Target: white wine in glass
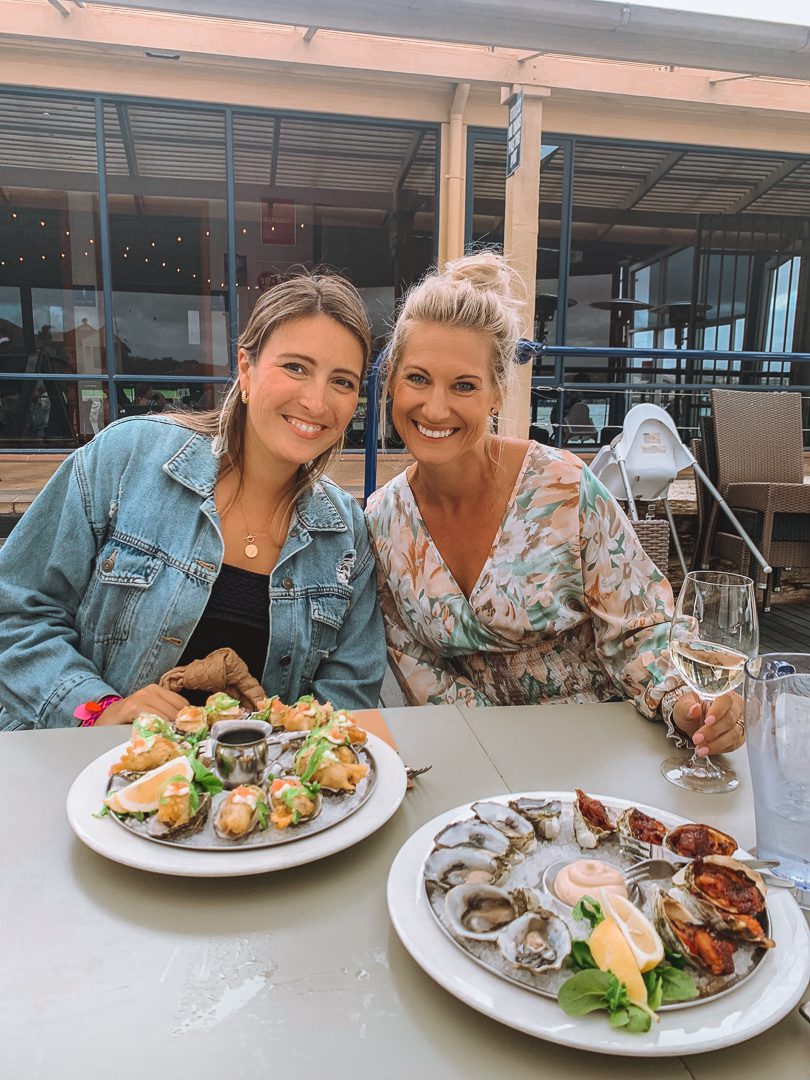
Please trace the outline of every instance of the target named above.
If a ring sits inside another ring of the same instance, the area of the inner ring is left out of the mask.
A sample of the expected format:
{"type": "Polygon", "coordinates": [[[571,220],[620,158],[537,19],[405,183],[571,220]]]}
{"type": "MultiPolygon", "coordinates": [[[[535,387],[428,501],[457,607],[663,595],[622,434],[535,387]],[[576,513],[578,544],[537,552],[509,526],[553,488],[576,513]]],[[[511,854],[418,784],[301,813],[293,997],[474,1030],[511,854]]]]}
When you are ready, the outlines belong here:
{"type": "MultiPolygon", "coordinates": [[[[704,706],[704,716],[715,698],[735,690],[742,684],[745,661],[758,653],[758,626],[753,580],[741,575],[719,572],[701,571],[688,574],[679,595],[670,631],[670,654],[672,662],[684,680],[699,696],[704,706]]],[[[670,757],[662,763],[661,770],[666,779],[679,786],[708,793],[717,793],[734,790],[739,782],[733,769],[700,756],[696,750],[690,757],[681,755],[670,757]]]]}

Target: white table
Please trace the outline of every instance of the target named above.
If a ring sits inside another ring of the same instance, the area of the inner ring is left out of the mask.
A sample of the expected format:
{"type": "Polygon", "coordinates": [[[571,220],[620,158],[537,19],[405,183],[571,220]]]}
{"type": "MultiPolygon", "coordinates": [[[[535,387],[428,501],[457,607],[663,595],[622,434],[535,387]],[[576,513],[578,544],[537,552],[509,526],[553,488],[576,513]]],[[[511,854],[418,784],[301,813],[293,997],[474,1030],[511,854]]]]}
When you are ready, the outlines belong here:
{"type": "Polygon", "coordinates": [[[754,839],[745,754],[733,755],[744,781],[736,793],[701,797],[669,786],[657,771],[666,749],[662,729],[641,719],[628,704],[613,705],[474,710],[451,707],[388,710],[385,715],[407,763],[435,765],[416,785],[393,820],[357,847],[304,868],[251,878],[198,880],[162,877],[127,869],[95,854],[76,841],[64,816],[65,794],[78,771],[126,735],[121,729],[8,733],[0,736],[5,808],[2,834],[0,1024],[0,1076],[5,1080],[138,1080],[144,1076],[252,1079],[288,1072],[337,1080],[444,1078],[530,1080],[630,1076],[652,1080],[759,1080],[770,1073],[781,1080],[809,1080],[810,1026],[795,1012],[771,1031],[739,1047],[691,1058],[628,1061],[559,1048],[491,1021],[446,994],[406,955],[390,925],[384,897],[388,869],[402,842],[426,820],[462,802],[508,790],[574,787],[628,797],[726,827],[744,846],[754,839]]]}

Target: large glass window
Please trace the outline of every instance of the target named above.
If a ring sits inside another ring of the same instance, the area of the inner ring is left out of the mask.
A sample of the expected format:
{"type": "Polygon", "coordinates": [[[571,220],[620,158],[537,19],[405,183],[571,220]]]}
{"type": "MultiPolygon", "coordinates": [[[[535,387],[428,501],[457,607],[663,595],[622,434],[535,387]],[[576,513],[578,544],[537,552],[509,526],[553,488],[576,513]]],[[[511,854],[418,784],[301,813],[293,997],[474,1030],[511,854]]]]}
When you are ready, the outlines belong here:
{"type": "Polygon", "coordinates": [[[116,371],[128,375],[165,375],[226,376],[231,372],[228,342],[228,285],[225,120],[223,112],[116,102],[105,104],[104,114],[116,361],[116,371]]]}
{"type": "Polygon", "coordinates": [[[258,296],[293,266],[327,266],[343,273],[359,288],[368,308],[375,337],[383,341],[399,294],[425,272],[435,257],[436,130],[410,125],[387,125],[299,116],[238,113],[234,117],[234,161],[236,192],[238,323],[242,330],[258,296]]]}
{"type": "Polygon", "coordinates": [[[0,446],[66,447],[88,439],[108,415],[106,407],[90,411],[101,388],[46,378],[57,375],[99,375],[105,371],[104,316],[99,235],[97,162],[94,108],[91,102],[45,96],[27,98],[0,93],[0,372],[47,377],[0,382],[0,446]]]}

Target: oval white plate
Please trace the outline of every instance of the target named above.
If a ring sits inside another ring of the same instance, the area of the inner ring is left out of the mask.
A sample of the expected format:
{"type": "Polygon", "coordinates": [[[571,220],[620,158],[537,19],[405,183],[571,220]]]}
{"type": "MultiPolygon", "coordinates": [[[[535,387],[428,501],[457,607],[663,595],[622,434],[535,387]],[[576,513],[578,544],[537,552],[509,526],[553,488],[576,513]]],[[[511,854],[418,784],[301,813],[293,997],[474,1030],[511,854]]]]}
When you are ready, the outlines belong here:
{"type": "MultiPolygon", "coordinates": [[[[387,891],[389,912],[397,934],[410,955],[441,986],[473,1008],[513,1028],[562,1045],[613,1055],[655,1057],[701,1053],[739,1043],[772,1027],[799,1003],[810,976],[810,931],[800,908],[786,890],[772,890],[767,894],[772,932],[777,947],[769,951],[753,975],[731,994],[689,1010],[664,1013],[648,1033],[635,1035],[612,1029],[603,1011],[575,1019],[566,1015],[555,1002],[526,991],[483,969],[450,940],[437,923],[426,897],[422,873],[424,860],[432,849],[434,836],[445,825],[470,813],[468,802],[433,819],[411,836],[398,853],[389,874],[387,891]]],[[[652,807],[607,796],[595,795],[612,809],[621,810],[635,805],[672,827],[687,820],[652,807]]],[[[493,797],[502,803],[520,797],[572,799],[573,792],[517,792],[493,797]]]]}
{"type": "Polygon", "coordinates": [[[369,733],[368,745],[374,756],[377,769],[377,781],[371,796],[354,814],[321,833],[276,847],[211,852],[149,843],[135,834],[121,828],[111,819],[93,817],[101,807],[110,766],[121,757],[121,746],[114,748],[95,760],[78,775],[69,792],[66,807],[69,823],[79,839],[96,852],[121,864],[155,873],[191,877],[222,877],[251,875],[286,869],[312,862],[350,847],[369,836],[390,819],[399,807],[405,794],[407,781],[404,765],[395,751],[379,738],[369,733]]]}

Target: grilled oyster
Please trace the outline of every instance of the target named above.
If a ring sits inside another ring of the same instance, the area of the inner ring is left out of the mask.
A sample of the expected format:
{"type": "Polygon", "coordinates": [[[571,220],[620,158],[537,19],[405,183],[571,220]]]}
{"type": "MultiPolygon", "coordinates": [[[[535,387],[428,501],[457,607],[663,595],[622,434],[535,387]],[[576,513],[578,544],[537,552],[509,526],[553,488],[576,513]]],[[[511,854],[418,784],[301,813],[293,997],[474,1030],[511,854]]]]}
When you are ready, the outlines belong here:
{"type": "Polygon", "coordinates": [[[425,880],[434,882],[442,888],[446,889],[465,884],[470,885],[474,884],[497,885],[503,880],[507,871],[505,860],[482,849],[461,846],[456,848],[436,848],[428,857],[425,863],[425,880]]]}
{"type": "Polygon", "coordinates": [[[482,941],[495,941],[501,931],[510,923],[528,911],[541,908],[539,894],[530,889],[518,889],[507,891],[498,887],[475,884],[471,885],[460,885],[450,889],[446,894],[444,912],[453,932],[459,936],[482,941]]]}
{"type": "Polygon", "coordinates": [[[709,971],[716,976],[734,974],[734,944],[721,937],[713,926],[702,920],[689,902],[689,897],[677,890],[669,892],[659,892],[655,899],[653,907],[653,920],[665,946],[682,953],[692,965],[709,971]]]}
{"type": "Polygon", "coordinates": [[[433,839],[437,848],[447,848],[466,847],[482,849],[504,859],[511,851],[511,844],[505,835],[491,825],[486,824],[474,817],[460,822],[455,822],[442,829],[433,839]]]}
{"type": "Polygon", "coordinates": [[[540,908],[529,912],[510,923],[497,937],[497,944],[503,956],[515,967],[526,969],[534,973],[551,970],[558,970],[571,952],[572,942],[570,931],[563,920],[547,909],[540,908]]]}
{"type": "Polygon", "coordinates": [[[554,840],[559,835],[562,806],[560,800],[542,800],[523,797],[509,802],[509,807],[532,823],[537,839],[554,840]]]}
{"type": "Polygon", "coordinates": [[[584,849],[594,849],[601,840],[613,834],[616,830],[603,804],[598,800],[590,797],[579,789],[575,789],[576,795],[573,806],[574,833],[579,846],[584,849]]]}
{"type": "Polygon", "coordinates": [[[181,835],[188,835],[198,830],[204,824],[211,806],[211,796],[206,793],[198,794],[191,781],[179,775],[170,779],[162,791],[157,811],[150,817],[147,829],[149,835],[157,839],[168,839],[181,835]]]}
{"type": "Polygon", "coordinates": [[[267,797],[261,787],[254,785],[241,785],[228,792],[225,798],[220,801],[212,822],[215,833],[223,840],[241,840],[248,836],[259,827],[266,828],[267,820],[267,797]]]}
{"type": "Polygon", "coordinates": [[[510,842],[514,850],[524,853],[532,851],[536,846],[537,842],[533,825],[518,813],[503,804],[493,801],[480,801],[472,804],[472,810],[481,821],[494,827],[504,834],[510,842]]]}
{"type": "Polygon", "coordinates": [[[734,838],[711,826],[697,823],[678,826],[667,832],[662,843],[664,847],[682,856],[692,859],[712,855],[732,856],[737,849],[737,843],[734,838]]]}
{"type": "Polygon", "coordinates": [[[684,884],[689,891],[721,912],[747,916],[761,916],[765,911],[765,896],[767,891],[761,876],[743,864],[728,856],[715,855],[696,859],[687,865],[673,877],[673,883],[677,885],[684,884]]]}
{"type": "Polygon", "coordinates": [[[667,831],[663,823],[639,810],[638,808],[633,807],[624,811],[618,818],[616,827],[620,837],[628,837],[644,843],[659,845],[663,843],[667,831]]]}

